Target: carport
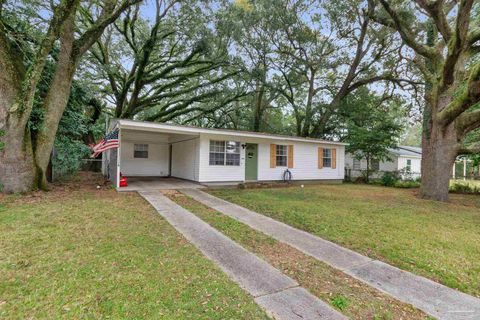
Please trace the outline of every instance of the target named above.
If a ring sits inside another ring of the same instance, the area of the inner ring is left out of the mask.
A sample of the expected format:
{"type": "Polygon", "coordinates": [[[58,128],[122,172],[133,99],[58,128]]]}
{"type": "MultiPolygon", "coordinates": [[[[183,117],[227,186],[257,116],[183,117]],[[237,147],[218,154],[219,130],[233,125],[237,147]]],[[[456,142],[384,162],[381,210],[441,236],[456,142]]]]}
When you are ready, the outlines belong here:
{"type": "Polygon", "coordinates": [[[143,126],[130,128],[126,125],[116,124],[119,131],[119,148],[110,150],[104,156],[104,173],[116,186],[119,191],[134,191],[150,189],[166,189],[197,188],[201,185],[192,181],[198,180],[196,160],[198,156],[198,146],[199,134],[194,132],[179,132],[173,128],[160,129],[143,126]],[[128,187],[119,187],[120,176],[128,177],[128,187]]]}

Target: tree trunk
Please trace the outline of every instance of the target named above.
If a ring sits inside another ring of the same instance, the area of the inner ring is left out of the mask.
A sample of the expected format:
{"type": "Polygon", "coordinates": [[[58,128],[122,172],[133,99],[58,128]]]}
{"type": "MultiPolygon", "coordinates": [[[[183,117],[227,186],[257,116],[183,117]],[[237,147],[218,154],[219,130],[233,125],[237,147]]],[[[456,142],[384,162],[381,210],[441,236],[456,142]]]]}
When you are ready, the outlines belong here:
{"type": "Polygon", "coordinates": [[[430,135],[425,131],[422,138],[422,180],[420,194],[422,198],[443,201],[448,201],[449,183],[451,175],[452,167],[457,155],[457,138],[453,122],[444,129],[433,126],[430,135]]]}
{"type": "Polygon", "coordinates": [[[74,36],[74,16],[73,14],[65,21],[61,39],[61,46],[58,61],[53,79],[44,102],[44,107],[45,111],[43,124],[37,135],[35,147],[35,163],[37,172],[38,186],[42,189],[47,189],[47,183],[46,174],[59,123],[66,107],[70,94],[72,82],[76,67],[76,59],[73,52],[74,36]]]}
{"type": "Polygon", "coordinates": [[[254,114],[253,131],[255,132],[259,132],[261,128],[261,124],[263,116],[264,100],[264,95],[265,91],[263,82],[262,84],[257,84],[257,88],[255,98],[255,107],[254,114]]]}
{"type": "Polygon", "coordinates": [[[367,163],[366,174],[366,181],[364,182],[369,183],[370,173],[370,156],[367,156],[366,159],[367,163]]]}
{"type": "Polygon", "coordinates": [[[36,172],[34,164],[31,140],[29,133],[24,131],[24,127],[18,126],[15,115],[12,115],[8,120],[5,130],[5,135],[2,140],[5,144],[4,150],[0,151],[0,182],[3,186],[3,191],[8,193],[21,192],[26,192],[36,187],[36,172]]]}
{"type": "Polygon", "coordinates": [[[31,189],[34,184],[35,170],[31,140],[29,133],[25,132],[25,128],[22,124],[23,120],[19,108],[19,101],[21,101],[21,90],[20,85],[21,81],[16,76],[15,71],[0,63],[3,70],[0,74],[0,129],[3,135],[0,138],[4,145],[3,149],[0,150],[0,183],[3,187],[3,191],[10,193],[17,192],[25,192],[31,189]]]}
{"type": "Polygon", "coordinates": [[[449,104],[452,98],[448,93],[441,94],[438,100],[434,106],[427,102],[424,112],[423,130],[422,137],[421,185],[420,194],[422,198],[440,201],[448,201],[449,187],[449,183],[454,162],[458,153],[458,148],[461,137],[457,137],[457,131],[455,128],[455,121],[445,126],[439,123],[433,116],[437,111],[442,109],[449,104]]]}
{"type": "Polygon", "coordinates": [[[305,137],[309,137],[310,135],[311,123],[313,119],[312,118],[313,114],[312,113],[312,106],[315,87],[314,89],[315,81],[314,83],[315,77],[315,71],[312,69],[310,69],[311,75],[309,79],[308,78],[309,85],[306,105],[305,112],[305,116],[303,128],[303,132],[302,132],[301,136],[305,137]]]}

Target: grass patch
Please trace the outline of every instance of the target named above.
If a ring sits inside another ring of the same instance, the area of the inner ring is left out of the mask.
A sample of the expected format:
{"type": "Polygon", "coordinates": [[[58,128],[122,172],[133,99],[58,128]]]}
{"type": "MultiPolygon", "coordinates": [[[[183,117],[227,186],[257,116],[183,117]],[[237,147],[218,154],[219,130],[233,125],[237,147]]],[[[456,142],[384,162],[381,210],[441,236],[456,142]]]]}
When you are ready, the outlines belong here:
{"type": "Polygon", "coordinates": [[[394,315],[396,319],[429,319],[426,315],[409,305],[404,304],[353,278],[293,248],[249,227],[238,221],[209,208],[189,197],[177,193],[167,195],[174,201],[199,217],[221,232],[247,249],[256,254],[287,275],[296,280],[305,288],[320,298],[338,309],[352,319],[389,319],[389,315],[394,315]]]}
{"type": "Polygon", "coordinates": [[[480,197],[471,195],[451,195],[451,204],[424,200],[415,197],[415,191],[364,185],[342,184],[344,185],[312,185],[301,188],[249,190],[210,190],[215,195],[342,245],[373,258],[378,259],[440,282],[448,286],[476,296],[480,298],[480,197]]]}
{"type": "Polygon", "coordinates": [[[19,319],[45,318],[88,319],[108,318],[119,319],[156,319],[160,318],[177,319],[267,319],[265,314],[252,298],[234,283],[180,235],[141,198],[135,194],[117,193],[112,190],[98,190],[94,189],[19,196],[3,197],[0,209],[0,318],[19,319]]]}
{"type": "Polygon", "coordinates": [[[349,301],[345,296],[341,295],[337,295],[331,299],[331,304],[335,306],[337,308],[341,310],[342,310],[346,309],[349,303],[349,301]]]}

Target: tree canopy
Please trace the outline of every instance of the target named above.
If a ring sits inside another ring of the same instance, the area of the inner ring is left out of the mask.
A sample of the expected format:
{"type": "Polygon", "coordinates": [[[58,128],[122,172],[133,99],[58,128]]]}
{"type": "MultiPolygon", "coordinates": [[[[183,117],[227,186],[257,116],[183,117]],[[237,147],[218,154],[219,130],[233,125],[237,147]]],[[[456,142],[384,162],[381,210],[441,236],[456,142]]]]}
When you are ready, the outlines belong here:
{"type": "Polygon", "coordinates": [[[102,127],[106,118],[123,118],[250,130],[349,141],[352,153],[379,159],[384,158],[386,149],[397,144],[403,135],[403,124],[422,119],[422,145],[424,150],[422,190],[423,197],[447,200],[450,167],[457,155],[478,152],[479,102],[479,4],[471,0],[456,2],[432,1],[347,0],[343,1],[211,0],[184,1],[180,0],[125,0],[91,1],[63,0],[47,2],[26,0],[14,1],[0,1],[0,69],[0,141],[0,177],[8,192],[46,187],[45,173],[56,138],[70,136],[74,140],[90,143],[96,139],[95,132],[89,129],[80,137],[68,132],[72,119],[83,119],[86,128],[102,127]]]}

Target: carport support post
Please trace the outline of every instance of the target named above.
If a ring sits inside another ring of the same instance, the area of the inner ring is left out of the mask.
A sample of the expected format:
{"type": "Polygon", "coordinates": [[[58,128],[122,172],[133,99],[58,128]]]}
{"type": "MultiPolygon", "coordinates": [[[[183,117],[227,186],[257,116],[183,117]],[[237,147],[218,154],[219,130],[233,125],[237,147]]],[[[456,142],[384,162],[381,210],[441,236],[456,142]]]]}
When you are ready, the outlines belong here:
{"type": "Polygon", "coordinates": [[[119,188],[120,186],[120,181],[121,163],[121,129],[119,126],[118,140],[119,138],[119,146],[117,150],[117,175],[116,184],[116,188],[119,188]]]}

